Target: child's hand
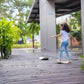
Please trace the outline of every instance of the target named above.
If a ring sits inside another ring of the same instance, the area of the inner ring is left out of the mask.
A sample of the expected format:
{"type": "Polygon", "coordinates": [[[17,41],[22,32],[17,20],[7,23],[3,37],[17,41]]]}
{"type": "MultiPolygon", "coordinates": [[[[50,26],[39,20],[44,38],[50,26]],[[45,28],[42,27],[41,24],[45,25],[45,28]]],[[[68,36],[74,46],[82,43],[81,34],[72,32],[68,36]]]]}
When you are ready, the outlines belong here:
{"type": "Polygon", "coordinates": [[[54,38],[54,36],[50,36],[49,38],[54,38]]]}
{"type": "Polygon", "coordinates": [[[76,40],[73,38],[72,40],[75,42],[76,40]]]}

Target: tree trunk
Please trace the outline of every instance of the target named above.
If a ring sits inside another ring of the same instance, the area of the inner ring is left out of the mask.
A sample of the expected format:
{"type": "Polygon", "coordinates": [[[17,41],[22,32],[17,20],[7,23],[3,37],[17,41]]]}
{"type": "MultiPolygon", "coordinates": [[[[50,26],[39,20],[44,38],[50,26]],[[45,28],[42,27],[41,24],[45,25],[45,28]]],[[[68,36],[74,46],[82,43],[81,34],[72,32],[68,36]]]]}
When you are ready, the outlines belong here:
{"type": "Polygon", "coordinates": [[[34,33],[32,37],[33,45],[33,49],[34,47],[34,33]]]}
{"type": "Polygon", "coordinates": [[[1,47],[1,58],[4,59],[8,59],[9,57],[9,53],[6,49],[6,47],[1,47]]]}
{"type": "Polygon", "coordinates": [[[22,44],[24,44],[24,39],[22,37],[22,44]]]}
{"type": "Polygon", "coordinates": [[[9,57],[8,50],[7,52],[6,47],[4,47],[3,51],[4,55],[4,59],[8,59],[9,57]]]}
{"type": "Polygon", "coordinates": [[[1,58],[3,59],[4,58],[3,53],[3,49],[1,45],[1,58]]]}
{"type": "Polygon", "coordinates": [[[34,52],[34,30],[32,33],[32,37],[33,47],[33,54],[34,52]]]}

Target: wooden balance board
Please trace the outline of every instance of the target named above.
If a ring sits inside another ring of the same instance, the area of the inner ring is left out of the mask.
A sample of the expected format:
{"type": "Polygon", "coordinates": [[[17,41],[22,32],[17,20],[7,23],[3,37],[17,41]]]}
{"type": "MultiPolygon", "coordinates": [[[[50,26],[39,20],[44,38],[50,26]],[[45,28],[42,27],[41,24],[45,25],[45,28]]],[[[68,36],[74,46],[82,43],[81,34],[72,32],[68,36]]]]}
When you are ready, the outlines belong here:
{"type": "Polygon", "coordinates": [[[49,58],[47,57],[39,57],[40,60],[49,60],[49,58]]]}

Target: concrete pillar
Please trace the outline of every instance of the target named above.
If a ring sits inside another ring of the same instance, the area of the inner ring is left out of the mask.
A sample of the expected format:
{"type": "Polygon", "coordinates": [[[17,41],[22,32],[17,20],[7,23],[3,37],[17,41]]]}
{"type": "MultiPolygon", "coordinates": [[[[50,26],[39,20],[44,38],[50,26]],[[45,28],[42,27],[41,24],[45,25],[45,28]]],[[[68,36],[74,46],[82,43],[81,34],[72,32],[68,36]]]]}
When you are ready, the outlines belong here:
{"type": "Polygon", "coordinates": [[[81,16],[82,28],[82,40],[83,52],[83,56],[84,54],[84,0],[81,0],[81,16]]]}
{"type": "Polygon", "coordinates": [[[42,51],[48,50],[52,51],[56,51],[56,38],[47,38],[52,35],[56,35],[56,20],[55,7],[55,2],[51,0],[52,1],[43,0],[39,0],[40,2],[39,6],[40,4],[40,22],[41,36],[41,47],[42,51]]]}

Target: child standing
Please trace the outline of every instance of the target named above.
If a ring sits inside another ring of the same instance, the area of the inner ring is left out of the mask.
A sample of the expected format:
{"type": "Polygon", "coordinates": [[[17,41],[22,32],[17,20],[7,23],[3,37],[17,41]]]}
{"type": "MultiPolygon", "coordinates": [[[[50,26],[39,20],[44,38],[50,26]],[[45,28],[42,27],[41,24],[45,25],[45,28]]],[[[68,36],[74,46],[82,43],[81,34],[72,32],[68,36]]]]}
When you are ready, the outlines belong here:
{"type": "Polygon", "coordinates": [[[74,40],[72,36],[71,34],[70,36],[70,31],[71,31],[67,23],[63,23],[65,24],[61,24],[60,27],[60,34],[52,36],[49,37],[51,38],[58,37],[62,36],[62,41],[60,51],[60,57],[58,61],[60,64],[62,59],[63,53],[64,48],[65,50],[65,52],[68,58],[68,63],[72,62],[71,61],[71,60],[68,49],[69,43],[69,37],[70,37],[74,40]]]}

